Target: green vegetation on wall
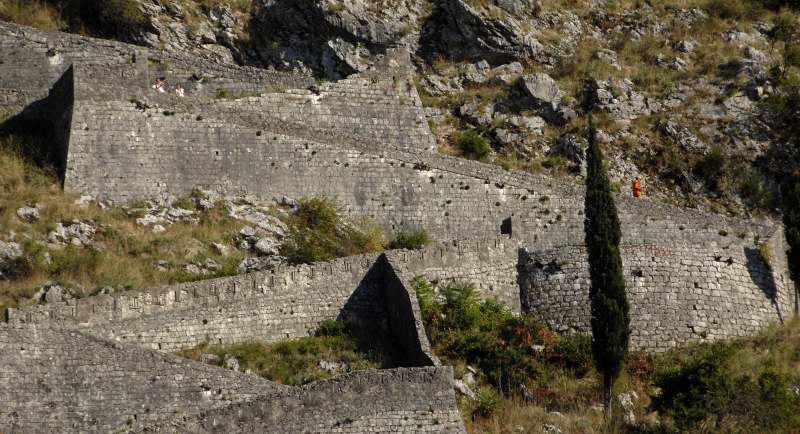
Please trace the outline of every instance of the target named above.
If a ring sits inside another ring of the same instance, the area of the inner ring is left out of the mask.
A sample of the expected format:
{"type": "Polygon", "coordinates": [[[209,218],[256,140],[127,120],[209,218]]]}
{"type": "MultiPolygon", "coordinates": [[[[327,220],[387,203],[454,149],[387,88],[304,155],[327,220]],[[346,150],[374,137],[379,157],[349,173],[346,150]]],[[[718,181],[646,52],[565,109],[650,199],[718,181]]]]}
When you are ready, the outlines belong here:
{"type": "Polygon", "coordinates": [[[313,381],[324,380],[343,373],[366,369],[392,367],[391,362],[383,352],[367,348],[352,335],[344,323],[330,320],[322,323],[314,336],[306,337],[269,344],[256,341],[228,346],[214,345],[204,345],[188,350],[180,351],[178,355],[200,361],[204,355],[212,355],[217,357],[209,359],[213,364],[225,366],[225,360],[235,359],[240,370],[252,373],[278,383],[295,386],[306,384],[313,381]]]}
{"type": "Polygon", "coordinates": [[[386,244],[382,230],[373,223],[364,219],[357,221],[348,221],[340,216],[341,212],[333,199],[323,197],[301,199],[297,210],[292,213],[287,222],[290,230],[288,237],[280,247],[280,251],[290,262],[295,264],[328,261],[337,257],[350,256],[364,253],[382,251],[386,244]]]}

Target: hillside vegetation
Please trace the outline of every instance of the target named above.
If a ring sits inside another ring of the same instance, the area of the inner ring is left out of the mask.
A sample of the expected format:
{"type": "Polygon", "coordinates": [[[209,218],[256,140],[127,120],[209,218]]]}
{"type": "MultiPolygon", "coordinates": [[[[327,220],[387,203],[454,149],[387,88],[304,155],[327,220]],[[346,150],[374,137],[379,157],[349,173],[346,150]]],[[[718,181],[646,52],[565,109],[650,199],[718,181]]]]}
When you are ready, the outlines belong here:
{"type": "Polygon", "coordinates": [[[546,432],[554,427],[565,433],[621,432],[634,433],[787,433],[800,431],[800,321],[774,326],[756,337],[725,342],[698,344],[660,354],[632,353],[628,357],[615,394],[615,418],[609,425],[603,422],[599,376],[592,366],[590,339],[585,336],[561,336],[531,316],[513,317],[504,306],[490,300],[480,302],[472,285],[458,282],[436,286],[418,277],[415,284],[427,333],[435,352],[445,364],[453,365],[459,382],[471,390],[473,398],[461,393],[459,404],[468,429],[474,433],[538,432],[539,427],[546,432]]]}

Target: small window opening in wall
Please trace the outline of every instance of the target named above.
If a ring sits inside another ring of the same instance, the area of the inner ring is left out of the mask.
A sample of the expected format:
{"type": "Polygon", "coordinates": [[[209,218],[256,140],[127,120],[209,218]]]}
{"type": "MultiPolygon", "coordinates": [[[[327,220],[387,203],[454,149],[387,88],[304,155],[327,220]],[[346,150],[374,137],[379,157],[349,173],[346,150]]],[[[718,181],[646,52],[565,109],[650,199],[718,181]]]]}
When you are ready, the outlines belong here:
{"type": "Polygon", "coordinates": [[[208,320],[207,319],[203,319],[202,321],[203,325],[207,325],[208,324],[208,320]]]}
{"type": "Polygon", "coordinates": [[[218,151],[214,151],[216,156],[219,156],[220,154],[220,152],[218,151]]]}
{"type": "Polygon", "coordinates": [[[512,235],[512,220],[510,216],[502,221],[500,229],[501,234],[506,235],[512,235]]]}
{"type": "Polygon", "coordinates": [[[694,282],[694,288],[700,288],[699,283],[700,282],[694,282]]]}
{"type": "Polygon", "coordinates": [[[635,277],[642,278],[643,276],[643,271],[640,269],[636,270],[635,269],[634,273],[633,273],[635,277]]]}

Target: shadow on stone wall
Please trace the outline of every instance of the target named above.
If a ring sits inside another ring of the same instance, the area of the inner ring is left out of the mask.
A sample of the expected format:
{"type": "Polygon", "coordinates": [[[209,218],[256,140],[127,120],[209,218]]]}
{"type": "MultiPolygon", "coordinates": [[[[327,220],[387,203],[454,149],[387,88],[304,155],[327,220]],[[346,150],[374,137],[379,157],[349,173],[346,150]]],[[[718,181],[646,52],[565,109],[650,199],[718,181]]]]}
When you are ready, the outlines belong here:
{"type": "Polygon", "coordinates": [[[757,248],[744,247],[744,251],[747,263],[746,267],[751,279],[770,301],[774,306],[780,322],[784,323],[784,314],[781,310],[778,298],[778,289],[773,272],[770,267],[761,256],[757,248]]]}
{"type": "Polygon", "coordinates": [[[0,145],[10,151],[19,153],[22,157],[47,171],[51,170],[55,172],[63,186],[72,109],[74,99],[72,87],[73,81],[73,71],[71,67],[58,81],[50,91],[48,96],[29,105],[22,111],[4,120],[0,116],[0,145]]]}
{"type": "Polygon", "coordinates": [[[352,333],[358,341],[359,347],[364,352],[374,351],[384,355],[384,368],[392,368],[402,366],[408,366],[407,360],[409,356],[405,352],[403,346],[399,345],[393,330],[387,307],[385,276],[388,270],[388,265],[382,256],[372,264],[339,313],[337,320],[345,322],[352,333]]]}

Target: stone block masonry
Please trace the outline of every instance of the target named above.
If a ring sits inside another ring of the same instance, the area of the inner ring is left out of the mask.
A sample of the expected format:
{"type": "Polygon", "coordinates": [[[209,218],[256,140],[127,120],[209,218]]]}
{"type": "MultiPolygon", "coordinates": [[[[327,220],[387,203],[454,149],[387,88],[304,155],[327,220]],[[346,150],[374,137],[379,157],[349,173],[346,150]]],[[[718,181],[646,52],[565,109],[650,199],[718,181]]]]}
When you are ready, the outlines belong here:
{"type": "Polygon", "coordinates": [[[253,340],[271,342],[311,335],[323,320],[343,319],[357,325],[364,331],[384,332],[388,330],[384,293],[382,289],[383,270],[378,254],[339,259],[328,263],[281,268],[277,270],[183,284],[143,291],[92,297],[21,309],[9,309],[6,317],[11,324],[55,324],[64,327],[82,329],[93,335],[137,344],[147,348],[171,352],[208,342],[216,344],[229,344],[253,340]]]}
{"type": "Polygon", "coordinates": [[[351,434],[374,433],[461,433],[466,432],[457,409],[453,386],[453,373],[449,366],[407,369],[362,371],[340,376],[328,381],[317,382],[293,389],[278,400],[255,399],[200,414],[166,421],[149,426],[146,431],[208,433],[229,432],[274,433],[347,433],[351,434]]]}
{"type": "Polygon", "coordinates": [[[13,433],[94,432],[344,432],[357,434],[379,432],[465,432],[456,407],[451,368],[439,367],[358,372],[297,388],[275,384],[258,377],[91,337],[79,332],[50,327],[0,325],[0,352],[4,355],[0,378],[0,431],[13,433]]]}
{"type": "MultiPolygon", "coordinates": [[[[622,251],[628,300],[631,306],[631,347],[640,350],[663,351],[687,343],[753,335],[770,324],[784,321],[794,315],[793,284],[784,265],[779,263],[766,264],[755,247],[734,246],[716,249],[684,243],[665,245],[624,244],[622,251]]],[[[591,333],[589,293],[590,284],[585,248],[581,246],[565,246],[558,249],[525,252],[522,256],[520,281],[523,310],[537,314],[556,330],[567,332],[591,333]]],[[[784,252],[777,249],[775,256],[783,256],[784,252]]]]}
{"type": "Polygon", "coordinates": [[[65,329],[33,326],[11,326],[0,324],[0,352],[3,356],[0,374],[0,432],[44,433],[61,432],[111,432],[162,419],[200,412],[289,387],[271,383],[259,378],[129,346],[121,345],[65,329]]]}

